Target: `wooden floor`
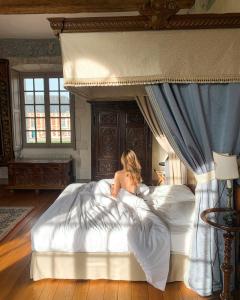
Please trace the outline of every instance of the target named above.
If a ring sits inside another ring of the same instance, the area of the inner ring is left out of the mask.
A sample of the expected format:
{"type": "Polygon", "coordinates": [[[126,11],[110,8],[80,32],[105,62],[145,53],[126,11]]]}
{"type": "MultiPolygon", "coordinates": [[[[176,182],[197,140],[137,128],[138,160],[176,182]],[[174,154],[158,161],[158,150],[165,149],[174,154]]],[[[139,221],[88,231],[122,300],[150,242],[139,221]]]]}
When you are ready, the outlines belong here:
{"type": "Polygon", "coordinates": [[[216,295],[209,298],[203,298],[194,293],[186,288],[183,283],[175,283],[167,284],[166,292],[161,292],[145,282],[130,282],[102,280],[92,281],[70,280],[43,280],[35,282],[29,279],[30,260],[31,256],[30,233],[30,229],[38,218],[51,204],[59,193],[55,191],[46,191],[42,192],[38,195],[31,191],[18,191],[13,194],[0,188],[0,206],[34,206],[34,210],[17,226],[8,235],[0,244],[0,300],[71,300],[131,300],[189,300],[212,299],[219,299],[216,295]]]}

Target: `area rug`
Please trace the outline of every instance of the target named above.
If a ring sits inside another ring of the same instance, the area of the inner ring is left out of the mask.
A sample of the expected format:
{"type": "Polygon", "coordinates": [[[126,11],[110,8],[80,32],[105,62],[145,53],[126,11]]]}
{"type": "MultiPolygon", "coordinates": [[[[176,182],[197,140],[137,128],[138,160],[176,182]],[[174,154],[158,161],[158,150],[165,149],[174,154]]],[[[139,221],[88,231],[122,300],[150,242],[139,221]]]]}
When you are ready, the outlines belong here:
{"type": "Polygon", "coordinates": [[[21,221],[26,217],[28,213],[33,210],[33,207],[0,207],[0,241],[21,221]]]}

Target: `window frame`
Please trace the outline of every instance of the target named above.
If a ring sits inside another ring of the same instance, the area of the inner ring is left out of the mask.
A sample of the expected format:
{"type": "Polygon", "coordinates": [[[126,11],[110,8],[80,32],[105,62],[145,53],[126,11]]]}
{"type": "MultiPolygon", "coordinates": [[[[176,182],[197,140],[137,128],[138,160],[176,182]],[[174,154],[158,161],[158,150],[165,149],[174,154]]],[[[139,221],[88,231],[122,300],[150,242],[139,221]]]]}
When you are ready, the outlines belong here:
{"type": "MultiPolygon", "coordinates": [[[[63,78],[63,73],[50,73],[38,72],[34,73],[30,72],[22,72],[19,77],[20,81],[20,102],[21,116],[22,136],[23,148],[65,148],[76,149],[76,145],[75,122],[75,98],[73,94],[69,91],[70,97],[70,109],[71,139],[71,143],[51,143],[50,136],[51,129],[50,128],[50,109],[49,86],[49,78],[63,78]],[[24,79],[28,78],[44,78],[44,97],[45,105],[44,103],[45,111],[45,117],[46,143],[27,143],[26,136],[26,131],[27,133],[26,126],[25,106],[24,95],[24,79]]],[[[61,128],[60,131],[61,133],[61,128]]]]}

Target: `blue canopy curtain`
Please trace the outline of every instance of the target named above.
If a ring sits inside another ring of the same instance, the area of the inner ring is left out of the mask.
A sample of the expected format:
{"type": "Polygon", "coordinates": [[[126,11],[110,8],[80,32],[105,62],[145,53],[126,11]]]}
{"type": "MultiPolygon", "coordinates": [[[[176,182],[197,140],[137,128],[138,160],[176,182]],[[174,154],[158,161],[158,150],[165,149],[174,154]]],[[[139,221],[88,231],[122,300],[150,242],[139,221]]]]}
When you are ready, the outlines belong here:
{"type": "Polygon", "coordinates": [[[212,207],[225,206],[225,198],[219,200],[218,189],[218,184],[213,172],[214,166],[212,152],[239,154],[240,150],[240,84],[173,84],[165,83],[163,84],[146,86],[146,90],[151,104],[156,112],[156,115],[164,133],[179,157],[195,173],[197,178],[195,216],[190,258],[188,277],[188,285],[199,294],[203,296],[211,295],[213,292],[221,289],[221,280],[220,267],[221,257],[223,250],[222,240],[217,238],[217,232],[213,229],[205,224],[200,218],[200,213],[207,208],[212,207]]]}

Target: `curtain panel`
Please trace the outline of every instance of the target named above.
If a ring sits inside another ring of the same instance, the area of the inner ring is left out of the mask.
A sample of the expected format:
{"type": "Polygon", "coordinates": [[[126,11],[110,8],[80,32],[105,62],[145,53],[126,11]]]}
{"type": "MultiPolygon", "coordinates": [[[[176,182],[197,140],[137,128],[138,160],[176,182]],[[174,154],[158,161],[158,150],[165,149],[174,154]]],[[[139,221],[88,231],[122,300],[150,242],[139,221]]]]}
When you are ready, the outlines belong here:
{"type": "Polygon", "coordinates": [[[173,149],[170,145],[165,135],[162,130],[155,112],[147,96],[137,96],[136,100],[141,111],[146,121],[154,136],[160,145],[168,155],[168,174],[166,174],[166,179],[168,184],[172,185],[185,184],[187,183],[187,170],[184,164],[180,160],[175,153],[173,149]]]}
{"type": "Polygon", "coordinates": [[[155,111],[160,125],[169,142],[174,150],[178,155],[192,170],[196,174],[202,178],[197,182],[196,193],[196,197],[195,216],[190,257],[189,271],[186,280],[188,285],[199,294],[203,296],[211,295],[213,292],[221,289],[221,283],[220,264],[223,253],[223,248],[222,239],[218,239],[217,232],[202,221],[199,214],[204,210],[210,207],[226,206],[224,197],[219,198],[217,180],[213,177],[211,172],[214,168],[212,152],[240,154],[240,124],[239,120],[240,102],[240,84],[165,84],[148,86],[146,88],[152,106],[155,111]]]}
{"type": "Polygon", "coordinates": [[[185,30],[153,31],[125,32],[110,32],[70,33],[64,33],[60,34],[60,39],[63,62],[64,83],[66,87],[97,86],[109,86],[147,84],[170,82],[180,83],[193,82],[240,82],[240,65],[235,62],[240,61],[240,29],[212,29],[210,30],[185,30]]]}

